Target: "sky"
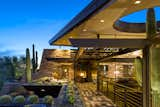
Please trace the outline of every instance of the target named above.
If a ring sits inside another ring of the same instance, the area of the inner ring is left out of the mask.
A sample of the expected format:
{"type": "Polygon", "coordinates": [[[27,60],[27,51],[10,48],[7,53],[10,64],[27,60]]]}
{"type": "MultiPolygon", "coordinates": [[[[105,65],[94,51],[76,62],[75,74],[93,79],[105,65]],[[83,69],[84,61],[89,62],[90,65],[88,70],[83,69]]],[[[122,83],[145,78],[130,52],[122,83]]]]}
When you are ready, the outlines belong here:
{"type": "MultiPolygon", "coordinates": [[[[142,22],[146,22],[146,16],[147,10],[145,9],[137,12],[135,12],[120,19],[121,20],[128,22],[132,22],[130,23],[135,22],[137,23],[142,22]]],[[[156,15],[155,13],[156,17],[156,20],[160,20],[160,7],[156,7],[154,8],[156,15]]]]}
{"type": "Polygon", "coordinates": [[[42,51],[45,48],[53,48],[53,47],[49,45],[48,41],[62,28],[90,2],[92,0],[0,0],[0,56],[26,55],[25,54],[26,47],[27,48],[32,48],[32,44],[34,43],[39,54],[39,57],[41,57],[42,51]]]}
{"type": "MultiPolygon", "coordinates": [[[[50,46],[48,42],[57,32],[61,29],[76,15],[87,5],[92,1],[90,0],[0,0],[0,57],[3,56],[24,55],[25,55],[25,52],[26,48],[32,48],[32,44],[34,43],[39,54],[40,59],[44,48],[53,48],[53,46],[50,46]]],[[[145,17],[146,10],[139,12],[128,16],[121,19],[122,20],[132,22],[144,22],[146,15],[145,17]]],[[[156,8],[156,12],[160,12],[160,8],[156,8]]],[[[160,13],[157,17],[158,21],[160,18],[160,13]]]]}

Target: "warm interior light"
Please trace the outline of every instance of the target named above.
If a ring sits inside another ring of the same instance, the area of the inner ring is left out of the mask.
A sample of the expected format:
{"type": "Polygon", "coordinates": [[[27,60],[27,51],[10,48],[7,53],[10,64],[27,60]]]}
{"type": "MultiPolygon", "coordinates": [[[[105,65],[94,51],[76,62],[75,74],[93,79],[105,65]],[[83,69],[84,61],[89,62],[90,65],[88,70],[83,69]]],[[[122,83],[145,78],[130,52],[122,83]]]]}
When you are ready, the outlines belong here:
{"type": "Polygon", "coordinates": [[[133,54],[135,56],[141,56],[141,50],[137,50],[139,51],[134,51],[133,54]]]}
{"type": "Polygon", "coordinates": [[[118,71],[114,71],[115,76],[116,75],[119,75],[121,73],[118,71]]]}
{"type": "Polygon", "coordinates": [[[83,77],[84,75],[84,73],[80,73],[80,76],[83,77]]]}
{"type": "Polygon", "coordinates": [[[104,23],[104,20],[100,20],[101,23],[104,23]]]}
{"type": "Polygon", "coordinates": [[[64,72],[67,72],[67,69],[64,69],[64,72]]]}
{"type": "Polygon", "coordinates": [[[87,30],[88,29],[83,29],[83,32],[86,32],[87,30]]]}
{"type": "Polygon", "coordinates": [[[140,4],[141,2],[142,1],[138,0],[133,3],[135,4],[140,4]]]}
{"type": "Polygon", "coordinates": [[[40,90],[43,92],[46,90],[42,89],[40,90]]]}

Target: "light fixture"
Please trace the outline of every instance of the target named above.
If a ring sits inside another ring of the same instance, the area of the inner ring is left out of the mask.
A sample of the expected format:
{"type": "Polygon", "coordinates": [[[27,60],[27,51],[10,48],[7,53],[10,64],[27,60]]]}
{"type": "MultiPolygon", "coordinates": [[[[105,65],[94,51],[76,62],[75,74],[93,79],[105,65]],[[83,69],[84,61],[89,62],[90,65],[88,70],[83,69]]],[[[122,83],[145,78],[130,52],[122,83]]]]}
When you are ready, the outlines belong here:
{"type": "Polygon", "coordinates": [[[104,20],[100,20],[101,23],[104,23],[104,20]]]}
{"type": "Polygon", "coordinates": [[[135,4],[140,4],[141,2],[142,1],[138,0],[133,3],[135,4]]]}
{"type": "Polygon", "coordinates": [[[83,32],[86,32],[87,30],[88,29],[83,29],[83,32]]]}
{"type": "Polygon", "coordinates": [[[44,91],[46,90],[42,89],[39,91],[46,92],[44,91]]]}
{"type": "Polygon", "coordinates": [[[67,69],[64,69],[64,72],[67,72],[67,69]]]}
{"type": "Polygon", "coordinates": [[[118,71],[114,71],[115,76],[116,75],[119,75],[121,73],[118,71]]]}
{"type": "Polygon", "coordinates": [[[83,77],[84,75],[84,73],[80,73],[80,76],[83,77]]]}

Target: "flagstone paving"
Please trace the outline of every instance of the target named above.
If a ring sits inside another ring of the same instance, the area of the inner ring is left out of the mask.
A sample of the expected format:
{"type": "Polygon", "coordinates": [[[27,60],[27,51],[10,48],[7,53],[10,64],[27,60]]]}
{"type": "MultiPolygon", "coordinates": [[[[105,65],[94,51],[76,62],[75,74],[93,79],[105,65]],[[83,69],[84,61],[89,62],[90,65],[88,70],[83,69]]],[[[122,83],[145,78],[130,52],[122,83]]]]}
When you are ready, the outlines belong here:
{"type": "Polygon", "coordinates": [[[96,91],[96,84],[90,83],[78,83],[77,85],[81,94],[83,101],[84,102],[86,107],[115,107],[112,101],[101,93],[96,91]]]}

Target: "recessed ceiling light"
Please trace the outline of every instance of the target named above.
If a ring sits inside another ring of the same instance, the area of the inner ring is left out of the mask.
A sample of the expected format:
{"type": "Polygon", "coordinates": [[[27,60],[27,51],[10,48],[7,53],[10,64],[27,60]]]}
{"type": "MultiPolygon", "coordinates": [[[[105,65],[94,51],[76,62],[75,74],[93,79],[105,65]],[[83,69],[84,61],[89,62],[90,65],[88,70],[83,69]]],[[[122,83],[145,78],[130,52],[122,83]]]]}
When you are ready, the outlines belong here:
{"type": "Polygon", "coordinates": [[[100,20],[101,23],[104,23],[104,20],[100,20]]]}
{"type": "Polygon", "coordinates": [[[83,29],[83,32],[86,32],[87,30],[88,29],[83,29]]]}
{"type": "Polygon", "coordinates": [[[45,92],[45,90],[43,89],[40,90],[43,92],[45,92]]]}
{"type": "Polygon", "coordinates": [[[135,4],[140,4],[141,2],[142,1],[138,0],[133,3],[135,4]]]}

